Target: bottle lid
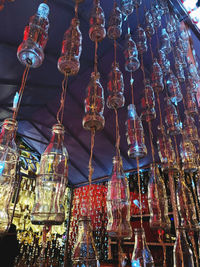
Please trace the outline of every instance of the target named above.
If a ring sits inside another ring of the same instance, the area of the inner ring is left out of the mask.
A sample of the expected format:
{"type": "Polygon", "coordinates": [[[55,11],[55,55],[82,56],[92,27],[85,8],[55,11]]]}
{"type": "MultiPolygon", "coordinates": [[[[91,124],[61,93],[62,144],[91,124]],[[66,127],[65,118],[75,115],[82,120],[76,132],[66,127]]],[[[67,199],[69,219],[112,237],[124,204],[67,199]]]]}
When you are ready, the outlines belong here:
{"type": "Polygon", "coordinates": [[[15,119],[11,118],[6,118],[8,119],[5,119],[3,123],[3,127],[5,127],[7,129],[12,129],[10,128],[16,129],[17,127],[17,121],[15,119]]]}
{"type": "Polygon", "coordinates": [[[59,124],[54,124],[52,128],[52,131],[55,133],[64,134],[65,130],[64,131],[64,126],[62,124],[58,123],[59,124]]]}

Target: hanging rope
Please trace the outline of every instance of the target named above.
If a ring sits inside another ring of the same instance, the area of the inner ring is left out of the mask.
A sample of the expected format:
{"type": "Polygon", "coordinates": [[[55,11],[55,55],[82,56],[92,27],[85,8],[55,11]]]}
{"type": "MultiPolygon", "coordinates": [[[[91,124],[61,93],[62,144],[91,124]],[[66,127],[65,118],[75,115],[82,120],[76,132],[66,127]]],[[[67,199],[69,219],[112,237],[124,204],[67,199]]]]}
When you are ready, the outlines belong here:
{"type": "Polygon", "coordinates": [[[60,102],[60,106],[58,110],[57,115],[56,117],[59,124],[62,124],[63,123],[64,109],[65,105],[66,93],[68,81],[68,75],[66,74],[62,82],[62,90],[60,102]],[[60,114],[61,112],[61,116],[60,118],[60,114]]]}

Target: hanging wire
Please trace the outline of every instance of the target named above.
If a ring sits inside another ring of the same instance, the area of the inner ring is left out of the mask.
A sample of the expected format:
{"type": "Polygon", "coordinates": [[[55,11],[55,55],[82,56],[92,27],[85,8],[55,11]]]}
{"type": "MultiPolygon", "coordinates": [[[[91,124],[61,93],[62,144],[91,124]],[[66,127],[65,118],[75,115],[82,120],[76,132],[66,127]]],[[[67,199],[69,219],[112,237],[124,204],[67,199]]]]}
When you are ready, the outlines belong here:
{"type": "Polygon", "coordinates": [[[96,75],[98,71],[97,67],[98,63],[98,53],[97,55],[98,47],[98,42],[99,41],[95,40],[95,48],[94,63],[94,69],[95,75],[96,75]]]}
{"type": "Polygon", "coordinates": [[[21,85],[19,92],[19,99],[17,103],[17,106],[13,113],[13,119],[15,120],[17,117],[19,110],[20,105],[22,98],[23,94],[27,79],[30,68],[30,65],[26,65],[22,78],[21,85]]]}
{"type": "Polygon", "coordinates": [[[57,122],[60,124],[64,123],[63,122],[64,110],[66,97],[66,93],[68,82],[68,75],[66,74],[62,82],[62,90],[60,102],[60,106],[58,110],[56,118],[57,118],[57,122]],[[61,112],[61,116],[60,118],[60,114],[61,112]]]}

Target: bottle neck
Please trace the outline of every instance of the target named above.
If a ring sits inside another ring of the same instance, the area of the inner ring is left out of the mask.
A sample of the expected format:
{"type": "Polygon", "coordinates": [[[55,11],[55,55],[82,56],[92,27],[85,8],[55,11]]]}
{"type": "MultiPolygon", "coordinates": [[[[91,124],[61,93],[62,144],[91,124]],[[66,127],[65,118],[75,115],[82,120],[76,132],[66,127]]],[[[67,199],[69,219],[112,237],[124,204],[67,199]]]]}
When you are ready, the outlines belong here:
{"type": "Polygon", "coordinates": [[[3,144],[1,143],[9,145],[10,141],[11,143],[15,137],[16,132],[16,128],[15,125],[9,125],[6,123],[5,123],[2,128],[2,130],[0,134],[0,143],[3,144]]]}
{"type": "Polygon", "coordinates": [[[135,234],[135,248],[144,249],[142,248],[146,247],[146,242],[145,235],[143,231],[137,231],[135,234]]]}

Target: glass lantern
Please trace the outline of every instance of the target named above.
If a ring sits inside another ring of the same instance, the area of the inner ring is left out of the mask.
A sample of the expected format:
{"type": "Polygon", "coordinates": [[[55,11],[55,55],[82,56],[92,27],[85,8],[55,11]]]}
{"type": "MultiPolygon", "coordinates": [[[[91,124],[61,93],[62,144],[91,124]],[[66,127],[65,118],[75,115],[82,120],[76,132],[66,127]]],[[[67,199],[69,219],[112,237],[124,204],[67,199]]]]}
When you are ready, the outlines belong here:
{"type": "Polygon", "coordinates": [[[128,156],[131,158],[141,158],[145,157],[147,153],[147,149],[145,144],[144,135],[144,131],[141,119],[140,118],[137,114],[135,107],[135,105],[131,104],[130,104],[127,109],[128,109],[128,118],[126,122],[126,128],[127,132],[126,132],[128,147],[129,147],[128,152],[128,156]]]}
{"type": "Polygon", "coordinates": [[[78,72],[80,68],[80,57],[82,49],[82,35],[80,31],[79,26],[80,22],[79,22],[78,18],[73,18],[70,25],[69,29],[65,32],[62,45],[62,50],[60,58],[58,60],[58,68],[60,72],[66,75],[76,75],[78,72]]]}
{"type": "Polygon", "coordinates": [[[52,129],[52,137],[49,144],[44,152],[41,157],[39,173],[36,179],[36,189],[35,200],[33,208],[31,215],[31,221],[33,224],[56,225],[62,224],[65,218],[64,202],[65,190],[67,185],[68,179],[68,154],[67,150],[64,145],[64,129],[63,125],[59,124],[55,124],[52,129]]]}
{"type": "Polygon", "coordinates": [[[92,9],[90,19],[90,23],[89,36],[91,40],[95,42],[95,41],[99,42],[103,40],[104,39],[106,35],[105,24],[105,17],[104,12],[101,6],[100,5],[100,1],[98,0],[94,0],[94,4],[92,9]]]}
{"type": "Polygon", "coordinates": [[[12,220],[11,216],[9,212],[9,208],[11,207],[13,195],[15,190],[16,172],[17,164],[19,156],[18,154],[17,147],[15,141],[15,136],[17,128],[17,122],[13,119],[9,118],[4,121],[0,135],[0,235],[8,231],[12,220]]]}
{"type": "Polygon", "coordinates": [[[109,95],[107,99],[107,104],[108,108],[115,109],[117,109],[123,107],[125,102],[125,99],[123,95],[124,91],[124,86],[123,75],[121,71],[119,69],[119,64],[117,63],[113,63],[112,65],[112,69],[109,75],[109,80],[107,86],[107,88],[109,95]]]}
{"type": "Polygon", "coordinates": [[[128,239],[132,237],[132,229],[130,223],[130,195],[128,181],[123,171],[122,160],[120,156],[115,156],[113,160],[113,167],[111,177],[108,183],[107,202],[107,208],[108,218],[107,231],[109,236],[114,238],[121,239],[128,239]]]}
{"type": "Polygon", "coordinates": [[[46,45],[48,38],[48,34],[49,22],[48,18],[49,12],[49,8],[47,4],[43,3],[39,5],[39,6],[36,14],[30,18],[29,25],[25,27],[24,33],[24,37],[23,41],[18,48],[17,52],[17,56],[20,62],[25,65],[35,68],[39,67],[42,63],[44,59],[44,49],[46,45]]]}
{"type": "Polygon", "coordinates": [[[103,88],[99,80],[100,78],[100,74],[98,73],[95,75],[94,71],[91,75],[91,79],[88,86],[86,91],[85,106],[85,115],[82,122],[84,129],[89,130],[93,129],[94,127],[97,131],[103,129],[105,122],[105,120],[103,116],[104,106],[104,93],[103,88]]]}

